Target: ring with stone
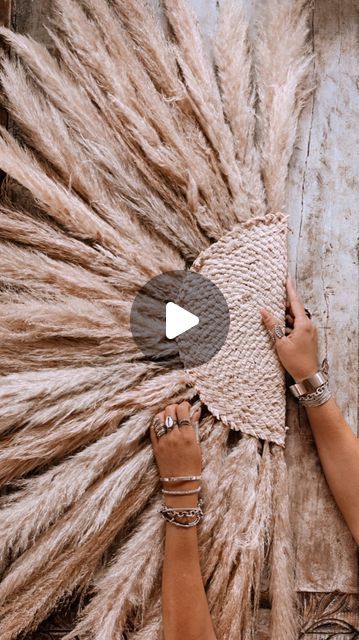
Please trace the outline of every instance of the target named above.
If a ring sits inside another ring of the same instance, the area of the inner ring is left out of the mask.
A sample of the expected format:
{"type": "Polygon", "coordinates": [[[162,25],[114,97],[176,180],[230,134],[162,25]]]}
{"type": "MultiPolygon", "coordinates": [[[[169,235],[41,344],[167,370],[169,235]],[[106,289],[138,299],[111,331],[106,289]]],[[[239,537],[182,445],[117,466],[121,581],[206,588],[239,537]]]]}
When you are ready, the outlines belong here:
{"type": "Polygon", "coordinates": [[[177,423],[178,422],[171,417],[172,416],[167,416],[165,420],[166,431],[167,430],[168,431],[174,428],[174,427],[177,423]]]}

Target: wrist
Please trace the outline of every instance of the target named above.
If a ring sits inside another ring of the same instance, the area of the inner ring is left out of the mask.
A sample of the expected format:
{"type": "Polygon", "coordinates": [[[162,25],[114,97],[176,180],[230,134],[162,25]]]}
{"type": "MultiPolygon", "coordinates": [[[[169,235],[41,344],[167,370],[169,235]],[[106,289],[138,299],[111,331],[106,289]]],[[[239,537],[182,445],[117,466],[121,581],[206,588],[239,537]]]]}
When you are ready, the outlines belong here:
{"type": "Polygon", "coordinates": [[[296,383],[302,382],[304,380],[311,377],[312,376],[320,370],[320,368],[318,364],[316,367],[312,367],[304,370],[292,376],[296,383]]]}
{"type": "Polygon", "coordinates": [[[198,495],[192,495],[190,496],[167,496],[164,498],[164,502],[167,507],[179,508],[184,507],[196,507],[198,504],[198,495]]]}

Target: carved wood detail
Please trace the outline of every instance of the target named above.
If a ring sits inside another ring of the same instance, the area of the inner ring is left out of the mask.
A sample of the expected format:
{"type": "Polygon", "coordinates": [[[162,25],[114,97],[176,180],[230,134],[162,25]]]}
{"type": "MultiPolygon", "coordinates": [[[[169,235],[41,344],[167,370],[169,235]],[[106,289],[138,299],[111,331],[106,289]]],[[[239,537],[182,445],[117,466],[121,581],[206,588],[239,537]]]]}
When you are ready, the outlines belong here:
{"type": "MultiPolygon", "coordinates": [[[[300,593],[301,617],[301,630],[298,640],[359,640],[359,595],[336,593],[300,593]]],[[[73,627],[73,623],[76,613],[75,609],[56,613],[40,626],[37,632],[28,636],[23,640],[61,640],[73,627]]],[[[269,640],[269,609],[261,609],[260,622],[257,640],[269,640]]]]}

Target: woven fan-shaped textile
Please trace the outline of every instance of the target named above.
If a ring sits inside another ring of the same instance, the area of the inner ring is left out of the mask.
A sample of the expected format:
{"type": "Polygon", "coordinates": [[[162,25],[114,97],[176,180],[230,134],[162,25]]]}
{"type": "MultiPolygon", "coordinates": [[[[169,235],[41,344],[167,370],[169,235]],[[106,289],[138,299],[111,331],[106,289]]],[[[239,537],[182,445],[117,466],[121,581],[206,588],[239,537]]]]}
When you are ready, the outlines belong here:
{"type": "Polygon", "coordinates": [[[200,254],[192,267],[218,286],[226,299],[230,316],[230,328],[225,344],[208,362],[189,371],[190,382],[213,415],[232,428],[246,434],[284,446],[285,437],[285,389],[283,372],[271,344],[271,339],[261,322],[258,311],[260,307],[270,308],[278,319],[284,317],[285,309],[286,250],[287,230],[286,221],[283,216],[268,215],[262,219],[253,219],[238,225],[220,240],[200,254]]]}
{"type": "Polygon", "coordinates": [[[7,175],[8,194],[0,204],[0,483],[4,489],[0,498],[0,640],[24,638],[54,611],[70,603],[78,614],[67,640],[158,640],[162,637],[161,590],[164,524],[159,515],[160,483],[147,430],[154,415],[167,404],[193,398],[203,402],[199,433],[202,452],[205,516],[198,529],[202,572],[217,638],[235,640],[257,639],[261,593],[266,592],[271,603],[271,640],[293,640],[297,637],[293,561],[285,460],[284,378],[271,342],[260,321],[259,307],[265,305],[283,320],[286,270],[286,178],[295,138],[298,117],[308,91],[307,4],[304,0],[267,0],[254,7],[251,22],[240,0],[221,0],[213,51],[206,53],[191,6],[184,0],[164,0],[161,6],[140,0],[54,0],[50,51],[32,39],[0,28],[5,47],[0,70],[1,98],[10,115],[11,131],[0,128],[0,167],[7,175]],[[217,283],[230,310],[230,328],[225,344],[211,360],[197,368],[172,370],[143,358],[130,333],[130,311],[136,293],[150,278],[170,270],[195,270],[217,283]]]}

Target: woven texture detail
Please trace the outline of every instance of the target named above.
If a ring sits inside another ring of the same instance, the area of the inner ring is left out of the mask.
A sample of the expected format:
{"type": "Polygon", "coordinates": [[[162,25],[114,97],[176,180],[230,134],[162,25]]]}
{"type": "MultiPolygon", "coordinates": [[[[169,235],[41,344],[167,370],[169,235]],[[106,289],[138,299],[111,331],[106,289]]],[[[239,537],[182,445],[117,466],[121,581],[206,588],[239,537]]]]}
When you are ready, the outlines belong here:
{"type": "Polygon", "coordinates": [[[262,323],[259,311],[260,307],[266,307],[284,322],[285,312],[285,282],[287,271],[287,230],[286,217],[278,213],[239,224],[219,241],[200,254],[192,268],[210,279],[220,288],[228,304],[230,315],[230,326],[227,340],[219,352],[206,364],[188,370],[188,374],[201,399],[215,416],[231,428],[256,437],[283,445],[285,438],[285,391],[284,372],[279,362],[271,339],[262,323]]]}

